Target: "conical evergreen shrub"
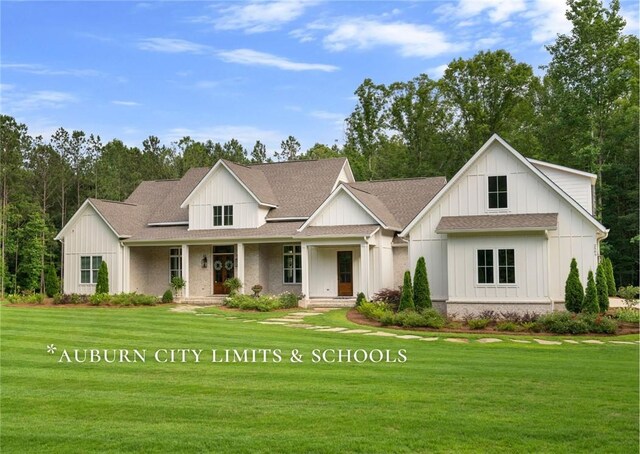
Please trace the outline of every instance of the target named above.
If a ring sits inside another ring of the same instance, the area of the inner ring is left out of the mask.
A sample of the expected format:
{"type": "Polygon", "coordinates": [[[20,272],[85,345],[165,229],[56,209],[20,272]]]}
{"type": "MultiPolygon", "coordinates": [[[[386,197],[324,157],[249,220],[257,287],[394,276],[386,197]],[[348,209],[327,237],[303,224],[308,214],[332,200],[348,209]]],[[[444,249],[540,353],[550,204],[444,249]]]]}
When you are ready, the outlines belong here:
{"type": "Polygon", "coordinates": [[[52,297],[60,292],[60,281],[57,275],[56,269],[54,265],[50,264],[46,269],[45,278],[45,291],[48,297],[52,297]]]}
{"type": "Polygon", "coordinates": [[[96,289],[96,294],[109,294],[109,285],[108,270],[106,262],[102,260],[98,273],[96,289]]]}
{"type": "Polygon", "coordinates": [[[411,310],[415,309],[410,271],[405,271],[402,292],[400,303],[398,309],[399,312],[405,310],[411,310]]]}
{"type": "Polygon", "coordinates": [[[413,296],[415,307],[418,310],[432,307],[432,301],[431,301],[426,264],[424,257],[420,257],[417,262],[414,275],[413,296]]]}
{"type": "Polygon", "coordinates": [[[599,311],[598,299],[597,290],[596,284],[594,280],[593,272],[589,270],[586,290],[582,306],[582,312],[587,313],[598,313],[599,311]]]}
{"type": "Polygon", "coordinates": [[[604,260],[605,270],[605,274],[607,279],[608,293],[609,296],[616,296],[617,290],[616,285],[613,268],[611,260],[607,256],[604,260]]]}
{"type": "Polygon", "coordinates": [[[598,264],[596,272],[596,283],[598,299],[598,303],[600,312],[606,312],[609,308],[608,285],[606,276],[605,271],[605,266],[603,262],[598,264]]]}
{"type": "Polygon", "coordinates": [[[576,313],[581,312],[583,300],[584,300],[584,290],[580,278],[576,260],[577,259],[573,258],[570,265],[570,271],[565,284],[565,306],[568,311],[576,313]]]}

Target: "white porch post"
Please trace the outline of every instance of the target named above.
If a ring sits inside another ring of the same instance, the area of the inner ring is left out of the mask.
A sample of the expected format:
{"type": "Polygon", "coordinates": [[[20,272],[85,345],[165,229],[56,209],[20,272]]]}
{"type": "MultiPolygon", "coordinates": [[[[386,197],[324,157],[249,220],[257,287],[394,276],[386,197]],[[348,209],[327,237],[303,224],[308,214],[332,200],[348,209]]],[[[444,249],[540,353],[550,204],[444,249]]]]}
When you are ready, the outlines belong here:
{"type": "Polygon", "coordinates": [[[129,246],[124,246],[122,253],[122,292],[126,293],[130,292],[130,250],[129,246]]]}
{"type": "Polygon", "coordinates": [[[305,243],[301,243],[301,258],[302,274],[301,291],[304,296],[303,301],[308,301],[310,297],[309,292],[310,285],[309,280],[309,260],[308,247],[305,243]]]}
{"type": "Polygon", "coordinates": [[[366,241],[360,245],[360,284],[361,290],[364,294],[367,299],[369,298],[369,288],[370,268],[369,245],[366,241]]]}
{"type": "Polygon", "coordinates": [[[190,284],[189,271],[190,266],[189,253],[189,246],[186,244],[182,244],[182,258],[181,256],[182,263],[182,277],[186,282],[185,286],[183,290],[183,298],[189,298],[189,288],[190,284]]]}
{"type": "Polygon", "coordinates": [[[243,285],[239,290],[239,293],[245,294],[245,284],[244,280],[245,274],[245,260],[244,243],[237,243],[236,247],[237,261],[237,277],[243,285]]]}

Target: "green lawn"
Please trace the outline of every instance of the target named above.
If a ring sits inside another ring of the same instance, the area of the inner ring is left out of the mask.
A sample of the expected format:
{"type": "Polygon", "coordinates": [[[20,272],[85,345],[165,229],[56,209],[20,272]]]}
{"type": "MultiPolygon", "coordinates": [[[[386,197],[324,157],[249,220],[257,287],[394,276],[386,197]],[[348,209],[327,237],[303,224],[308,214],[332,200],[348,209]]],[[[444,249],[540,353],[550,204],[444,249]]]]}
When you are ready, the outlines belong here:
{"type": "MultiPolygon", "coordinates": [[[[330,452],[625,452],[638,452],[639,416],[638,345],[545,345],[504,343],[496,344],[427,342],[303,330],[211,316],[171,313],[167,307],[133,308],[23,308],[1,307],[1,452],[330,452]],[[155,363],[150,352],[144,364],[59,364],[60,350],[76,348],[173,349],[282,348],[282,363],[155,363]],[[312,364],[309,355],[313,349],[405,349],[409,361],[399,364],[312,364]],[[304,363],[290,364],[287,353],[296,348],[305,355],[304,363]],[[47,344],[55,344],[59,350],[53,355],[46,352],[47,344]]],[[[337,312],[323,317],[323,324],[341,316],[337,312]]]]}

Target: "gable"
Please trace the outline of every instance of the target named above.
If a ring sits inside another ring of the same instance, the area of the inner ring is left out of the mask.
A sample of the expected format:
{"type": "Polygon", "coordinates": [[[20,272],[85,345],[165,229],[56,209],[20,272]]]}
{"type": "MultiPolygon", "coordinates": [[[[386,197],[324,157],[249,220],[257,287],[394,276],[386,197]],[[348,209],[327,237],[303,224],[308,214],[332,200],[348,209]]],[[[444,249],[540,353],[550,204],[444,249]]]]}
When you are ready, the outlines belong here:
{"type": "Polygon", "coordinates": [[[584,221],[603,233],[608,231],[581,206],[527,160],[495,134],[467,163],[402,232],[400,236],[405,236],[432,210],[438,211],[441,216],[460,216],[541,213],[559,212],[562,208],[571,212],[571,217],[582,217],[584,221]],[[506,176],[508,205],[503,209],[490,209],[488,198],[488,176],[506,176]]]}
{"type": "Polygon", "coordinates": [[[319,208],[318,212],[314,214],[310,220],[309,225],[314,226],[357,225],[376,224],[379,222],[375,219],[343,189],[338,189],[338,192],[329,200],[327,204],[319,208]]]}
{"type": "Polygon", "coordinates": [[[529,161],[538,169],[553,181],[553,182],[591,214],[594,214],[593,206],[594,188],[597,176],[596,175],[583,172],[568,168],[530,159],[529,161]]]}
{"type": "Polygon", "coordinates": [[[87,200],[54,239],[59,240],[64,240],[65,253],[85,253],[111,251],[116,249],[119,242],[118,236],[113,229],[91,203],[87,200]]]}

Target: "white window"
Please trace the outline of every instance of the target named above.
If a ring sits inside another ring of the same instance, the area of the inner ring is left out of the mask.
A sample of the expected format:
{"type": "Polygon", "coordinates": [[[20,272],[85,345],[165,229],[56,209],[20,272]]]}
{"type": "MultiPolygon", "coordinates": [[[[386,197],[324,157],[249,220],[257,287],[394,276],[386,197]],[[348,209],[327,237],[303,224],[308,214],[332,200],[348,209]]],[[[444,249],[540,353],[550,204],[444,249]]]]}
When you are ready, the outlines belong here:
{"type": "Polygon", "coordinates": [[[97,282],[98,271],[102,262],[102,256],[81,256],[80,265],[80,284],[96,284],[97,282]]]}
{"type": "Polygon", "coordinates": [[[301,249],[301,245],[283,245],[283,282],[289,284],[298,284],[302,282],[302,270],[301,249]]]}
{"type": "Polygon", "coordinates": [[[223,206],[219,205],[217,206],[213,206],[213,226],[233,226],[233,205],[227,205],[223,206]]]}
{"type": "Polygon", "coordinates": [[[497,282],[499,284],[515,284],[515,249],[498,249],[495,251],[492,249],[479,249],[477,252],[477,284],[493,284],[497,282]],[[497,255],[498,259],[497,268],[494,264],[494,255],[497,255]],[[497,280],[496,277],[496,270],[497,272],[497,280]]]}
{"type": "Polygon", "coordinates": [[[170,280],[177,276],[182,278],[182,248],[170,248],[170,280]]]}
{"type": "Polygon", "coordinates": [[[488,205],[490,209],[503,209],[508,207],[507,184],[507,176],[488,176],[488,205]]]}

